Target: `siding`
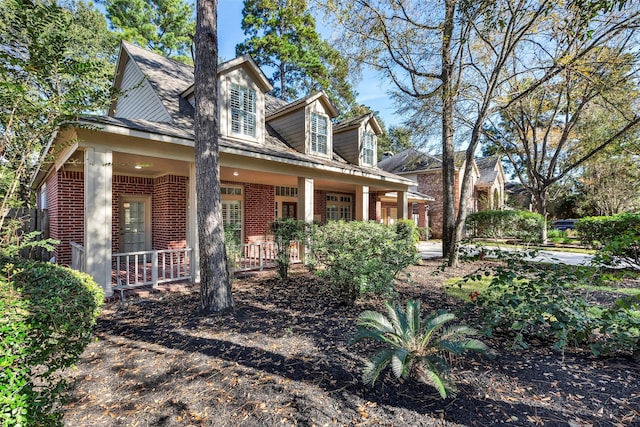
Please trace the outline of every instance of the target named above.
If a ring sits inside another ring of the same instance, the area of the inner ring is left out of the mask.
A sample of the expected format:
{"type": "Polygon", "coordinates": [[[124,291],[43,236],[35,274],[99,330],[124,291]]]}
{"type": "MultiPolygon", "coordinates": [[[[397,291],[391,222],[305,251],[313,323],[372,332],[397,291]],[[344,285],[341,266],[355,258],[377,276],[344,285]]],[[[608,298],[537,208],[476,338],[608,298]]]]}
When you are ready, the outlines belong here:
{"type": "Polygon", "coordinates": [[[290,114],[285,115],[269,121],[269,123],[283,138],[291,144],[293,148],[300,152],[304,153],[306,152],[305,145],[306,139],[305,137],[306,121],[305,109],[301,107],[301,109],[290,114]]]}
{"type": "Polygon", "coordinates": [[[159,122],[171,122],[171,117],[163,105],[148,81],[138,67],[133,61],[129,60],[126,65],[124,70],[120,87],[122,92],[117,102],[114,114],[115,118],[140,119],[159,122]]]}
{"type": "Polygon", "coordinates": [[[358,165],[360,164],[359,154],[359,143],[361,127],[358,128],[338,133],[333,135],[334,143],[334,151],[350,163],[358,165]]]}

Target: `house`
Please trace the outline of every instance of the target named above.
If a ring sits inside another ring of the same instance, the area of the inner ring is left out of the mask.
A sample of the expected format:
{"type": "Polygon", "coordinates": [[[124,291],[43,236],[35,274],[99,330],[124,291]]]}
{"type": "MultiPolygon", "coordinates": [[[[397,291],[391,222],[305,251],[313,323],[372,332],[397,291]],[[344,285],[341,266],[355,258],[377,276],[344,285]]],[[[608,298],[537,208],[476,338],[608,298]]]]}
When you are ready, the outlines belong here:
{"type": "MultiPolygon", "coordinates": [[[[413,190],[432,196],[434,201],[428,203],[428,217],[433,237],[442,239],[443,212],[442,156],[434,156],[411,148],[394,155],[388,155],[377,164],[380,169],[408,178],[414,182],[413,190]]],[[[472,168],[472,184],[474,188],[473,196],[467,203],[468,209],[472,212],[489,209],[502,209],[504,205],[504,195],[505,175],[498,155],[485,158],[475,159],[472,168]]],[[[466,165],[466,155],[464,151],[454,153],[454,164],[455,168],[454,179],[456,215],[460,200],[461,188],[463,175],[466,165]]]]}
{"type": "MultiPolygon", "coordinates": [[[[198,280],[198,264],[193,123],[194,105],[193,68],[124,42],[119,54],[114,85],[121,95],[113,102],[105,116],[85,116],[60,128],[45,151],[46,161],[34,177],[33,184],[38,193],[38,207],[48,211],[49,236],[61,241],[55,250],[56,261],[90,273],[110,296],[114,287],[184,279],[198,280]],[[140,265],[153,267],[140,273],[140,265]]],[[[270,223],[276,218],[288,217],[321,222],[338,219],[383,221],[380,207],[393,195],[398,218],[407,218],[411,202],[424,205],[428,198],[408,192],[412,181],[377,168],[374,155],[380,128],[372,114],[366,114],[344,123],[333,123],[338,113],[322,91],[290,103],[269,96],[272,86],[259,68],[248,55],[218,65],[221,199],[225,228],[233,230],[239,241],[261,250],[261,245],[268,237],[270,223]]]]}

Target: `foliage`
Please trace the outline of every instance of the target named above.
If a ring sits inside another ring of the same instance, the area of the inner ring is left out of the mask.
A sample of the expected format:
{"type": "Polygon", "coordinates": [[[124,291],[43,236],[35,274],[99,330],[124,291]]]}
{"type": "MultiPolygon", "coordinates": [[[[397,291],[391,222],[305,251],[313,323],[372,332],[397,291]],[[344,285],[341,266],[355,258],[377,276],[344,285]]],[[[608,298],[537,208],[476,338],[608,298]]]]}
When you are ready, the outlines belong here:
{"type": "Polygon", "coordinates": [[[308,9],[306,0],[244,0],[242,27],[248,38],[236,46],[236,54],[250,54],[259,66],[272,67],[274,71],[269,80],[275,85],[274,94],[282,99],[290,101],[318,90],[325,90],[334,104],[345,110],[349,109],[355,103],[355,96],[349,80],[349,68],[346,59],[330,43],[321,39],[316,30],[315,20],[308,9]]]}
{"type": "Polygon", "coordinates": [[[415,148],[416,145],[412,139],[413,133],[410,128],[403,126],[390,126],[387,132],[386,138],[378,138],[378,159],[382,161],[382,155],[386,152],[391,152],[395,154],[410,148],[415,148]]]}
{"type": "Polygon", "coordinates": [[[276,264],[279,277],[284,280],[288,278],[291,261],[291,244],[296,241],[303,243],[307,241],[311,234],[311,229],[312,225],[302,220],[298,220],[291,218],[278,219],[272,223],[271,229],[274,236],[274,242],[276,246],[276,264]]]}
{"type": "Polygon", "coordinates": [[[227,257],[227,262],[231,271],[238,267],[238,261],[240,257],[241,253],[240,241],[236,230],[227,228],[225,226],[224,232],[226,253],[227,257]]]}
{"type": "Polygon", "coordinates": [[[60,403],[66,386],[65,381],[56,375],[59,370],[73,365],[91,339],[91,330],[97,318],[104,296],[102,289],[88,275],[49,263],[30,262],[3,258],[1,262],[0,293],[0,381],[0,418],[2,426],[49,425],[61,425],[60,403]]]}
{"type": "Polygon", "coordinates": [[[624,351],[633,352],[635,356],[640,350],[640,311],[639,298],[637,295],[617,300],[613,307],[602,310],[599,315],[598,329],[599,339],[589,345],[591,350],[595,355],[607,354],[619,351],[624,351]]]}
{"type": "Polygon", "coordinates": [[[583,243],[598,248],[598,251],[592,262],[599,264],[612,267],[623,265],[640,270],[640,213],[623,213],[608,217],[588,217],[580,219],[576,224],[576,229],[583,243]]]}
{"type": "Polygon", "coordinates": [[[544,227],[544,218],[539,214],[526,211],[506,210],[497,211],[493,210],[486,210],[473,213],[469,215],[466,222],[467,226],[472,232],[474,237],[495,238],[499,239],[509,237],[519,239],[527,243],[538,242],[544,227]]]}
{"type": "Polygon", "coordinates": [[[352,303],[359,297],[368,292],[372,292],[380,294],[391,291],[393,286],[392,281],[405,268],[418,260],[417,249],[413,239],[413,231],[407,232],[408,228],[401,226],[402,233],[400,236],[393,228],[373,222],[355,222],[332,221],[318,228],[314,236],[313,248],[313,256],[321,268],[317,270],[317,274],[327,279],[347,303],[352,303]]]}
{"type": "Polygon", "coordinates": [[[119,31],[121,39],[149,49],[164,56],[188,63],[192,62],[191,48],[195,30],[194,10],[192,4],[183,0],[99,0],[104,6],[112,28],[119,31]]]}
{"type": "Polygon", "coordinates": [[[436,388],[443,399],[455,389],[445,375],[448,368],[447,355],[458,355],[468,351],[487,353],[489,348],[481,341],[468,337],[477,333],[474,329],[461,325],[446,327],[447,323],[455,319],[455,314],[439,311],[422,320],[419,300],[409,300],[404,311],[400,306],[386,302],[387,315],[373,311],[365,311],[358,317],[358,331],[352,342],[370,339],[383,345],[367,362],[363,370],[363,382],[373,386],[382,371],[390,364],[395,378],[416,378],[436,388]]]}
{"type": "MultiPolygon", "coordinates": [[[[545,264],[526,261],[535,256],[535,252],[508,252],[494,251],[493,255],[505,262],[488,270],[479,271],[466,277],[465,280],[477,281],[487,276],[491,277],[490,282],[485,290],[474,296],[472,303],[478,310],[481,326],[490,337],[497,331],[514,333],[514,346],[527,349],[529,340],[536,338],[545,342],[551,341],[554,348],[561,350],[571,344],[576,345],[586,342],[595,327],[594,320],[588,313],[589,306],[577,289],[578,283],[584,279],[579,269],[571,269],[559,264],[545,264]]],[[[486,248],[484,252],[492,252],[486,248]]]]}
{"type": "Polygon", "coordinates": [[[111,98],[110,92],[116,48],[116,43],[108,31],[104,17],[89,4],[72,2],[59,5],[55,2],[35,0],[31,1],[3,0],[0,4],[0,109],[0,150],[2,182],[1,181],[0,229],[8,208],[30,202],[30,189],[29,180],[43,159],[38,157],[46,143],[65,120],[72,120],[80,114],[98,111],[107,106],[111,98]]]}

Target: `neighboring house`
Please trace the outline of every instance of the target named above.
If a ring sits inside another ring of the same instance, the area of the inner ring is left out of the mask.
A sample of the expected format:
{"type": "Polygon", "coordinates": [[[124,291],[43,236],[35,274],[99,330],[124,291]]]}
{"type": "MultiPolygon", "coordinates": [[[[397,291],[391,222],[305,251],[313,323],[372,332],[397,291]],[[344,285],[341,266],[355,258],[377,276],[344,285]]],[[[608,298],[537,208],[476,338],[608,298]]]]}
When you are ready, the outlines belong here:
{"type": "MultiPolygon", "coordinates": [[[[61,240],[55,251],[56,261],[89,272],[110,296],[114,284],[130,286],[129,273],[138,277],[137,265],[150,263],[164,268],[150,272],[156,284],[160,273],[165,281],[188,277],[198,281],[198,272],[193,118],[194,112],[193,68],[124,42],[120,50],[114,86],[122,94],[111,106],[107,116],[87,116],[65,126],[54,135],[45,153],[47,160],[34,178],[33,186],[38,190],[38,207],[48,210],[49,237],[61,240]]],[[[382,214],[382,205],[394,200],[399,218],[407,218],[413,202],[424,207],[428,197],[409,193],[411,181],[380,169],[374,164],[380,126],[370,113],[344,123],[332,123],[338,113],[322,91],[288,104],[268,95],[273,88],[250,56],[243,56],[219,65],[219,109],[221,202],[225,228],[233,230],[240,241],[249,244],[268,240],[269,226],[276,218],[289,217],[318,222],[341,219],[387,221],[382,214]]]]}
{"type": "MultiPolygon", "coordinates": [[[[413,190],[432,196],[435,200],[428,204],[429,209],[428,213],[429,225],[434,238],[442,238],[443,211],[442,161],[440,156],[430,155],[414,149],[408,149],[394,155],[388,155],[378,163],[378,167],[390,173],[396,174],[412,180],[414,184],[413,190]]],[[[472,198],[466,202],[471,212],[488,209],[502,209],[504,205],[504,193],[505,175],[498,155],[480,159],[475,159],[472,168],[472,183],[474,190],[472,198]]],[[[454,185],[456,214],[459,206],[463,174],[466,164],[466,152],[461,152],[454,153],[455,179],[454,185]]]]}

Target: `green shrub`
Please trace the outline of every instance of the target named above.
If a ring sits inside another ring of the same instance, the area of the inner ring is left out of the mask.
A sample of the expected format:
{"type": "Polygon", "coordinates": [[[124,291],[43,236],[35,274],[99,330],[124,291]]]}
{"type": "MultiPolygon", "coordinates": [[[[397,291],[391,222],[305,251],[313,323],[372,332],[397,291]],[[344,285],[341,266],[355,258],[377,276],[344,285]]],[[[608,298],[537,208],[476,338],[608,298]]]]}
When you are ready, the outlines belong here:
{"type": "Polygon", "coordinates": [[[318,229],[314,236],[313,253],[316,262],[320,268],[315,273],[326,279],[339,293],[345,302],[352,303],[360,296],[367,292],[384,293],[392,290],[393,279],[410,264],[417,262],[418,258],[417,248],[413,239],[413,232],[408,225],[390,227],[372,222],[355,222],[332,221],[318,229]],[[394,230],[400,230],[399,234],[394,230]]]}
{"type": "Polygon", "coordinates": [[[363,370],[363,381],[372,387],[382,371],[390,364],[395,378],[412,377],[435,387],[444,399],[448,393],[455,389],[445,376],[448,369],[446,354],[460,354],[467,351],[486,353],[488,349],[484,343],[468,337],[477,334],[476,330],[463,325],[454,326],[445,328],[446,324],[455,319],[454,314],[440,311],[421,321],[420,301],[408,301],[404,312],[400,306],[386,303],[387,315],[372,311],[365,311],[358,317],[358,332],[351,342],[353,343],[366,339],[374,340],[382,345],[366,364],[363,370]]]}
{"type": "Polygon", "coordinates": [[[284,280],[288,277],[291,261],[291,243],[295,241],[306,242],[311,235],[312,225],[302,220],[298,220],[291,218],[286,218],[282,219],[278,219],[272,223],[271,228],[274,237],[274,241],[276,248],[276,264],[279,277],[284,280]]]}
{"type": "Polygon", "coordinates": [[[429,227],[417,227],[417,229],[419,236],[419,240],[422,241],[426,241],[430,239],[431,237],[431,231],[429,227]]]}
{"type": "Polygon", "coordinates": [[[596,355],[607,354],[621,351],[626,352],[631,352],[636,356],[640,351],[640,301],[637,295],[620,299],[611,307],[603,310],[599,313],[598,320],[598,334],[597,338],[590,346],[591,351],[596,355]]]}
{"type": "Polygon", "coordinates": [[[623,264],[627,267],[639,269],[640,259],[640,214],[625,213],[607,217],[588,217],[580,219],[576,224],[576,228],[582,242],[598,249],[593,262],[611,267],[615,267],[623,264]]]}
{"type": "Polygon", "coordinates": [[[481,271],[468,276],[467,280],[481,280],[486,277],[492,278],[486,289],[472,298],[472,303],[478,308],[480,325],[490,337],[497,331],[514,334],[514,345],[526,349],[530,339],[536,338],[544,342],[551,342],[554,348],[561,350],[571,344],[576,345],[586,343],[596,326],[596,322],[588,312],[590,307],[577,288],[583,279],[581,270],[558,264],[546,264],[526,261],[536,255],[533,251],[528,253],[514,252],[501,252],[496,255],[503,260],[505,264],[488,267],[492,270],[481,271]]]}
{"type": "Polygon", "coordinates": [[[61,425],[61,400],[66,384],[56,373],[60,369],[68,367],[75,363],[91,338],[91,330],[97,318],[104,296],[102,289],[87,275],[54,264],[16,260],[1,259],[0,264],[1,270],[0,285],[0,385],[0,419],[3,426],[61,425]]]}
{"type": "Polygon", "coordinates": [[[468,216],[466,222],[467,228],[474,237],[499,239],[504,238],[515,238],[521,240],[527,244],[541,241],[541,235],[544,225],[544,218],[539,214],[526,211],[504,210],[500,211],[494,210],[487,210],[473,213],[468,216]]]}

